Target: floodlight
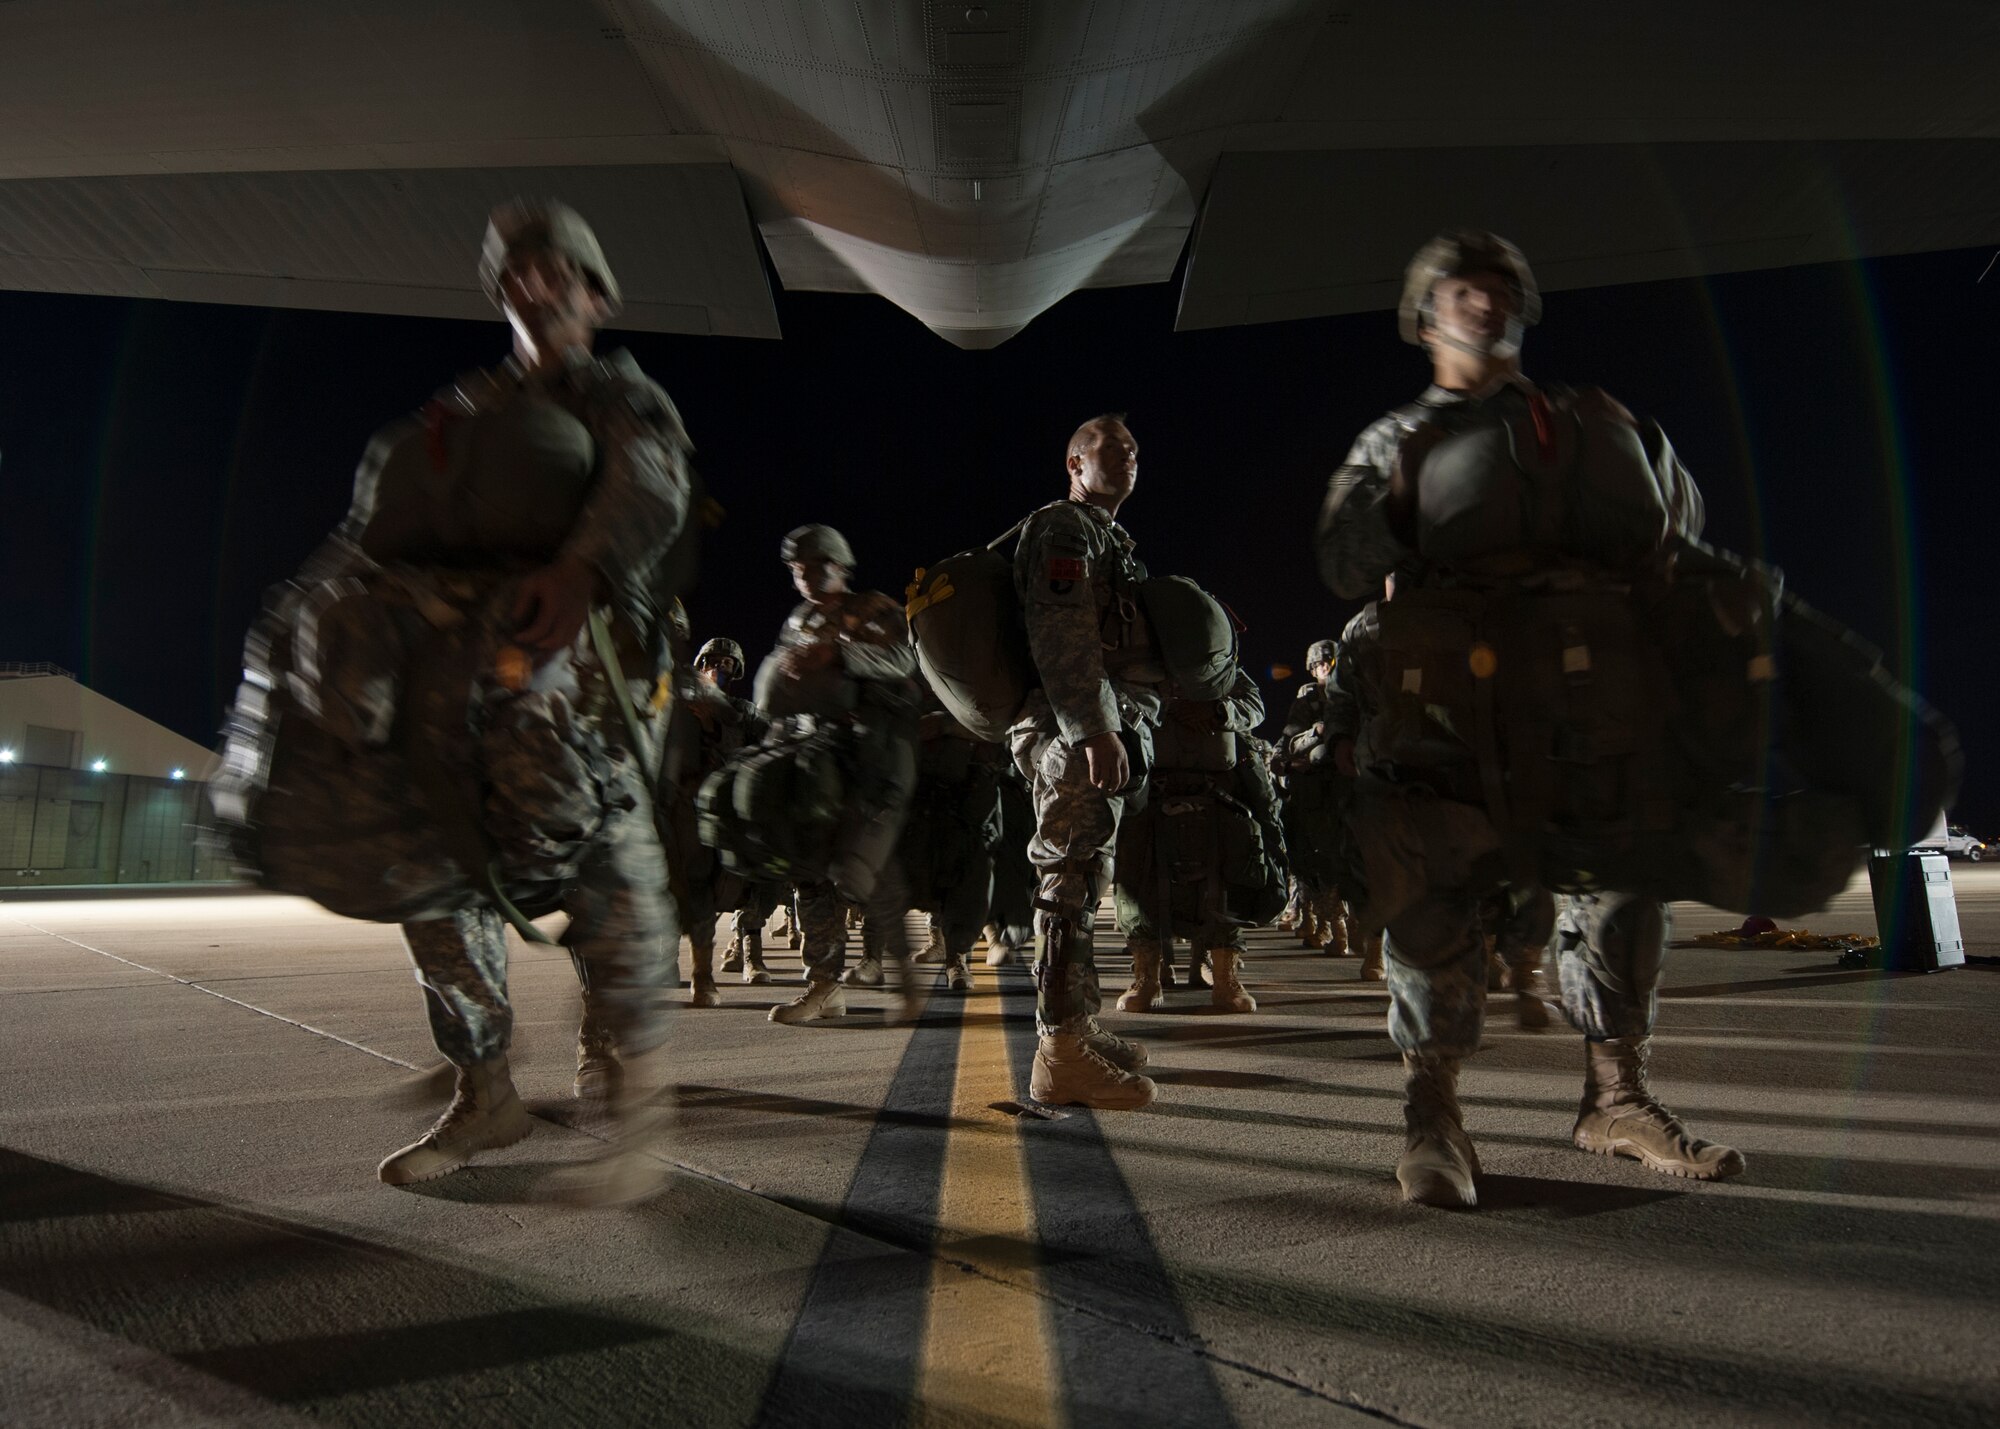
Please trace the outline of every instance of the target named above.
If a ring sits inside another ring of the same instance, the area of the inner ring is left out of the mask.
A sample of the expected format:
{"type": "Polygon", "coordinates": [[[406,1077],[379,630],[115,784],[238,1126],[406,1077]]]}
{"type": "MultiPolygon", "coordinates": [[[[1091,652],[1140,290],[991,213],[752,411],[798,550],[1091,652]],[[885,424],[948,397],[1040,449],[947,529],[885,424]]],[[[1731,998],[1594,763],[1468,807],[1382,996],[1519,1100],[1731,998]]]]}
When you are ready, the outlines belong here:
{"type": "Polygon", "coordinates": [[[104,758],[97,758],[90,766],[92,772],[105,772],[108,768],[108,760],[104,758]]]}

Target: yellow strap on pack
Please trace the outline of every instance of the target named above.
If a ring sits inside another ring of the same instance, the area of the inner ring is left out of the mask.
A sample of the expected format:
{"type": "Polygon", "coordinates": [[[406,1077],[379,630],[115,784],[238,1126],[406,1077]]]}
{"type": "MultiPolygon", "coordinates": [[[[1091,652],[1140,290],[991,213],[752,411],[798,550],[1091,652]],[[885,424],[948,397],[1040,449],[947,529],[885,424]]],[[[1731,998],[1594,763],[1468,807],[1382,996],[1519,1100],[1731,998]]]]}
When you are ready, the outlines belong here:
{"type": "Polygon", "coordinates": [[[918,568],[912,582],[906,588],[905,620],[912,621],[924,610],[951,598],[956,592],[950,581],[949,573],[942,573],[933,580],[929,589],[925,590],[923,586],[927,572],[925,568],[918,568]]]}

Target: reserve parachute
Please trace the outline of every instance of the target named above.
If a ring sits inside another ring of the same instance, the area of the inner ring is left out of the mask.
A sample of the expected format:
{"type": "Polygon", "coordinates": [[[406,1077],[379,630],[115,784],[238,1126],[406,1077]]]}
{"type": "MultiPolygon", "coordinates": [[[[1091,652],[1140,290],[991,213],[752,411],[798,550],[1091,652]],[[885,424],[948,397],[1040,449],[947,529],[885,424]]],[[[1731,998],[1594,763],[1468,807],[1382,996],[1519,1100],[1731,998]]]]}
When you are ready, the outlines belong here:
{"type": "Polygon", "coordinates": [[[1138,584],[1137,594],[1161,662],[1182,699],[1213,700],[1227,696],[1237,675],[1237,643],[1235,622],[1220,602],[1190,579],[1177,576],[1153,577],[1138,584]]]}
{"type": "Polygon", "coordinates": [[[1596,389],[1572,392],[1552,389],[1530,393],[1525,412],[1508,413],[1494,404],[1468,429],[1444,438],[1423,459],[1417,509],[1417,550],[1427,559],[1475,570],[1498,564],[1504,573],[1554,557],[1575,557],[1616,569],[1656,553],[1672,535],[1698,528],[1700,503],[1659,426],[1639,423],[1615,401],[1596,389]]]}

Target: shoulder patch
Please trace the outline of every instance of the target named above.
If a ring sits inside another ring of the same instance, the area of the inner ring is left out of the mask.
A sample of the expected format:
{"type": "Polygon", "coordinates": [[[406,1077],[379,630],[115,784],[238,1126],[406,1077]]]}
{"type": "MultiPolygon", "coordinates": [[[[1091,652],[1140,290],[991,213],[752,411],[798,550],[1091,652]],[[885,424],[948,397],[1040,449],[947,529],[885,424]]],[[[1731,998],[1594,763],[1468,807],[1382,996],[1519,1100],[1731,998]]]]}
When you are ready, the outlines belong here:
{"type": "Polygon", "coordinates": [[[1050,557],[1047,562],[1047,577],[1051,582],[1066,581],[1080,581],[1088,578],[1085,562],[1081,559],[1073,557],[1050,557]]]}

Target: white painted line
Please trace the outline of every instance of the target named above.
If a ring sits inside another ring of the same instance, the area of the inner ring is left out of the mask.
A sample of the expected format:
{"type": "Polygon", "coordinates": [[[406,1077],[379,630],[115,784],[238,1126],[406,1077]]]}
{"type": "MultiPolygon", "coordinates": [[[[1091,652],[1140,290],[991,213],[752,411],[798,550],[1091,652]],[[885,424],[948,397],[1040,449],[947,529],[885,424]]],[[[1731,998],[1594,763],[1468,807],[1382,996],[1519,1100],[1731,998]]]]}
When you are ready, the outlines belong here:
{"type": "Polygon", "coordinates": [[[352,1048],[412,1072],[427,1070],[331,1032],[290,1018],[248,1002],[228,996],[202,984],[88,944],[17,917],[10,917],[10,921],[41,934],[208,995],[222,1001],[352,1048]]]}

